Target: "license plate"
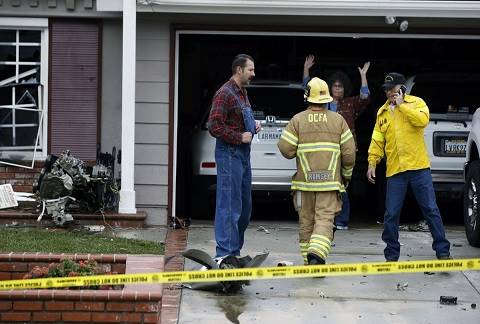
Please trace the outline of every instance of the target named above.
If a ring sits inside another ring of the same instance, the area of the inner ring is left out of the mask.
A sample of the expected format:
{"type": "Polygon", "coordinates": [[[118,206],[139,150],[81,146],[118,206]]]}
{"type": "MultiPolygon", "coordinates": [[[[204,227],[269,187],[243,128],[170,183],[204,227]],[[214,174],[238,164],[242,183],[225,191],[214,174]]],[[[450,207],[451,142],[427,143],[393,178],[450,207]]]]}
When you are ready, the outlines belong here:
{"type": "Polygon", "coordinates": [[[446,155],[459,156],[466,156],[466,144],[467,146],[466,140],[460,139],[456,140],[452,139],[445,139],[443,145],[443,150],[446,155]]]}
{"type": "Polygon", "coordinates": [[[264,127],[261,132],[256,135],[259,137],[257,137],[259,141],[268,142],[274,141],[278,141],[281,136],[283,129],[284,128],[278,127],[279,128],[269,127],[264,127]]]}

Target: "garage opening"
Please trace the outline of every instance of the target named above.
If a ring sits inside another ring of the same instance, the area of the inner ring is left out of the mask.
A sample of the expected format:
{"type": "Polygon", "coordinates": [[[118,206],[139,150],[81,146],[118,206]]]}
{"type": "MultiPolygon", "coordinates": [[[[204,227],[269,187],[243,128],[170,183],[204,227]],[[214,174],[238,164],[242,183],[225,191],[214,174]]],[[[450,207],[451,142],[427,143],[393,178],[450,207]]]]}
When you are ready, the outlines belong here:
{"type": "MultiPolygon", "coordinates": [[[[478,39],[469,36],[387,35],[368,34],[364,35],[331,34],[265,33],[177,31],[177,63],[176,88],[177,136],[174,197],[174,216],[190,218],[214,218],[214,163],[202,187],[197,186],[194,177],[196,168],[200,163],[192,152],[214,150],[214,146],[209,148],[203,147],[196,140],[202,132],[206,132],[204,123],[208,114],[210,101],[215,92],[231,75],[231,60],[237,53],[247,53],[255,58],[256,80],[301,84],[305,56],[314,53],[316,63],[310,71],[310,76],[318,76],[324,79],[339,69],[348,75],[352,84],[352,95],[359,93],[360,77],[357,68],[370,60],[371,66],[367,75],[372,100],[365,112],[358,117],[356,125],[358,151],[356,165],[350,189],[352,215],[364,215],[368,220],[383,219],[383,187],[368,184],[365,177],[367,166],[367,153],[377,109],[385,102],[385,95],[380,86],[386,73],[393,71],[402,73],[408,78],[420,75],[419,80],[443,79],[442,86],[434,83],[425,82],[425,86],[418,86],[418,95],[426,101],[431,113],[446,114],[450,106],[465,107],[471,114],[480,102],[477,88],[480,84],[480,61],[476,50],[478,39]]],[[[267,195],[268,207],[253,212],[253,218],[268,214],[276,219],[295,216],[291,208],[291,202],[287,195],[280,199],[286,204],[277,204],[275,192],[254,192],[254,198],[267,195]]],[[[380,165],[377,177],[381,178],[382,170],[380,165]]],[[[414,200],[409,204],[416,208],[414,200]]]]}

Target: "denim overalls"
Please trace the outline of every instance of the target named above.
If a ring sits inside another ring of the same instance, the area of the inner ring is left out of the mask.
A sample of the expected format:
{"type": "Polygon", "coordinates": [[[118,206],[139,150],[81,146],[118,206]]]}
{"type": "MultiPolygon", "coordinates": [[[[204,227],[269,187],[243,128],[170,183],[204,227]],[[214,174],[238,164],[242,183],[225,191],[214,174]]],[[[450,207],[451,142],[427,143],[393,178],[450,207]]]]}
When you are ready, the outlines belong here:
{"type": "MultiPolygon", "coordinates": [[[[251,186],[250,143],[237,145],[228,143],[217,137],[215,152],[215,156],[217,172],[216,209],[215,222],[216,256],[219,257],[229,255],[239,256],[244,242],[244,233],[248,226],[251,214],[252,205],[251,192],[251,186]]],[[[231,90],[238,106],[242,108],[243,119],[245,126],[245,131],[255,134],[255,121],[252,110],[249,104],[242,101],[235,92],[231,90]]]]}

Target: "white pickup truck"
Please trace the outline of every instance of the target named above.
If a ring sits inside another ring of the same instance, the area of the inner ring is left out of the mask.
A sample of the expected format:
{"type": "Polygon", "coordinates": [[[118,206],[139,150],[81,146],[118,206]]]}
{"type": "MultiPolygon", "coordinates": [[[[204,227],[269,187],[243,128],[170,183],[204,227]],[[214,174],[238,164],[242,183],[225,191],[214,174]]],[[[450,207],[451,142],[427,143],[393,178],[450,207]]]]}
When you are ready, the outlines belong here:
{"type": "Polygon", "coordinates": [[[472,100],[472,93],[468,93],[469,89],[476,83],[470,81],[471,76],[460,74],[450,74],[424,73],[407,79],[406,86],[409,93],[425,100],[430,112],[430,121],[425,130],[424,136],[430,160],[432,176],[435,190],[447,198],[458,198],[462,196],[464,186],[463,169],[466,154],[467,138],[471,128],[472,111],[475,104],[472,100]]]}
{"type": "MultiPolygon", "coordinates": [[[[295,159],[289,160],[284,158],[278,150],[277,143],[289,120],[297,113],[307,108],[303,98],[304,90],[302,84],[279,81],[267,81],[255,80],[246,88],[255,115],[255,119],[261,122],[262,131],[253,137],[251,152],[252,182],[252,189],[256,195],[264,194],[268,196],[274,193],[287,196],[290,191],[291,179],[296,169],[295,159]]],[[[206,126],[206,120],[208,116],[208,109],[201,124],[197,127],[193,136],[192,151],[192,165],[193,171],[192,194],[194,206],[198,206],[198,212],[206,212],[210,214],[204,216],[213,217],[212,202],[216,187],[215,139],[209,133],[206,126]]]]}

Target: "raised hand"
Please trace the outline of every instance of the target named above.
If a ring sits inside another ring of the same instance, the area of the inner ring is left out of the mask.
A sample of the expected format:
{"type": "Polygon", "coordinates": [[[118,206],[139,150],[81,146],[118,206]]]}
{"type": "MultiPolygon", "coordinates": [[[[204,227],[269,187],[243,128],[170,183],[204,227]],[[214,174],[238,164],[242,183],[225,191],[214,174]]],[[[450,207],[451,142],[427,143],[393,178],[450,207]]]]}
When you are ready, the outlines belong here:
{"type": "Polygon", "coordinates": [[[305,69],[309,70],[315,63],[315,59],[314,55],[310,54],[306,57],[304,65],[304,69],[305,69]]]}
{"type": "Polygon", "coordinates": [[[370,62],[368,61],[369,62],[365,62],[362,68],[358,67],[358,68],[360,75],[366,75],[368,70],[370,66],[370,62]]]}

